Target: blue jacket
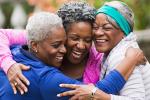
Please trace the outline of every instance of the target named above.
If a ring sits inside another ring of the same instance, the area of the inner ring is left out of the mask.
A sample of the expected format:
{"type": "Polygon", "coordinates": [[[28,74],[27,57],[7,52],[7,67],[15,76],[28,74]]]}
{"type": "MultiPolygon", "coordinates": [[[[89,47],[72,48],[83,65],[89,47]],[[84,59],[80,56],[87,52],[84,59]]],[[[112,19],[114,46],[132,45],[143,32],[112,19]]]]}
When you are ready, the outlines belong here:
{"type": "MultiPolygon", "coordinates": [[[[76,80],[68,77],[66,76],[62,73],[56,67],[50,66],[47,65],[43,63],[33,55],[29,52],[25,50],[19,46],[16,47],[11,50],[15,61],[24,64],[28,66],[31,66],[31,69],[27,71],[23,71],[23,73],[27,78],[30,82],[30,84],[28,87],[28,92],[23,95],[20,95],[19,93],[16,95],[13,94],[13,91],[6,76],[5,76],[3,72],[0,73],[0,100],[68,100],[69,97],[57,97],[56,95],[59,93],[69,90],[69,89],[59,87],[59,84],[63,83],[74,84],[82,84],[82,82],[76,80]]],[[[106,76],[104,80],[100,81],[96,84],[97,87],[107,93],[116,94],[120,91],[123,86],[124,86],[125,82],[124,78],[122,77],[120,73],[115,70],[113,70],[110,74],[106,76]]]]}

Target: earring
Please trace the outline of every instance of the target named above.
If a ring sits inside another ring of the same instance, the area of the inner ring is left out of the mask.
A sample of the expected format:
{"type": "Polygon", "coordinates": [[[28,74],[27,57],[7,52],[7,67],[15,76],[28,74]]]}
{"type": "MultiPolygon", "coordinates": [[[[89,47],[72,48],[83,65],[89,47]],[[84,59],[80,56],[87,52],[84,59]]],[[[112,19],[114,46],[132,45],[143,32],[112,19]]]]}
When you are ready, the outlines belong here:
{"type": "Polygon", "coordinates": [[[35,50],[35,53],[39,52],[37,51],[39,50],[35,50]]]}

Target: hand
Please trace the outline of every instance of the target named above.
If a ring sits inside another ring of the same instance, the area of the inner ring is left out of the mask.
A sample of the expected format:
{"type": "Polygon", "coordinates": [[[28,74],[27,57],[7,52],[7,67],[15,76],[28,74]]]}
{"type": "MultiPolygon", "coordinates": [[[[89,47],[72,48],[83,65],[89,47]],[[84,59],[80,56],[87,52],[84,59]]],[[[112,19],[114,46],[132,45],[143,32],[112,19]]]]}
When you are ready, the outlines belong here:
{"type": "Polygon", "coordinates": [[[137,48],[136,48],[129,47],[126,52],[125,57],[129,58],[130,59],[134,59],[135,62],[136,60],[136,65],[139,66],[137,65],[144,64],[142,65],[146,64],[147,60],[145,56],[144,55],[143,51],[141,49],[137,48]]]}
{"type": "Polygon", "coordinates": [[[29,66],[25,66],[25,65],[18,63],[16,63],[12,65],[9,69],[7,73],[7,76],[10,82],[12,88],[14,92],[14,94],[16,94],[18,89],[22,95],[23,94],[28,91],[27,87],[25,86],[30,84],[26,77],[22,74],[22,70],[29,70],[30,67],[29,66]]]}
{"type": "Polygon", "coordinates": [[[92,94],[91,96],[93,88],[94,88],[96,87],[92,84],[86,85],[82,85],[68,84],[60,84],[60,87],[74,89],[72,90],[61,93],[57,95],[58,97],[67,96],[73,96],[69,99],[72,100],[89,100],[90,99],[91,100],[92,94]]]}

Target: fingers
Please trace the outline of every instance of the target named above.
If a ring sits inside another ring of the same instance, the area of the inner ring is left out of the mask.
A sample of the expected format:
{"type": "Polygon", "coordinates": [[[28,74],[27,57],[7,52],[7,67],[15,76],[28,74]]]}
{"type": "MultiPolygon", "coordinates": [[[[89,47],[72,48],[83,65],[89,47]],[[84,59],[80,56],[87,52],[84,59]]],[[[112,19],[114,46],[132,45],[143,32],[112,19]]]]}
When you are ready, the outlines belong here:
{"type": "Polygon", "coordinates": [[[57,94],[57,97],[67,96],[71,96],[76,94],[76,90],[69,90],[71,91],[62,92],[64,93],[57,94]]]}
{"type": "Polygon", "coordinates": [[[85,95],[77,94],[73,96],[68,100],[89,100],[89,95],[87,98],[87,94],[85,97],[85,95]]]}
{"type": "Polygon", "coordinates": [[[8,71],[7,76],[9,80],[11,85],[15,95],[16,94],[18,89],[22,95],[23,94],[28,91],[28,90],[26,86],[30,84],[26,77],[22,74],[22,70],[26,70],[30,68],[31,67],[28,67],[24,65],[19,63],[16,63],[12,65],[8,71]]]}
{"type": "Polygon", "coordinates": [[[13,90],[14,94],[17,94],[17,90],[14,84],[11,82],[10,84],[13,90]]]}
{"type": "Polygon", "coordinates": [[[78,100],[79,96],[80,95],[76,95],[72,96],[69,100],[78,100]]]}
{"type": "Polygon", "coordinates": [[[25,94],[24,93],[24,91],[18,86],[16,86],[21,95],[25,94]]]}
{"type": "Polygon", "coordinates": [[[83,93],[74,94],[76,95],[72,96],[69,100],[93,100],[91,98],[91,94],[86,94],[82,92],[83,93]]]}
{"type": "Polygon", "coordinates": [[[26,66],[22,64],[20,64],[21,70],[29,70],[30,68],[30,66],[26,66]]]}
{"type": "Polygon", "coordinates": [[[80,85],[72,84],[61,84],[58,86],[65,88],[75,89],[80,87],[80,85]]]}
{"type": "Polygon", "coordinates": [[[26,77],[21,73],[18,73],[18,76],[21,81],[27,85],[30,85],[30,83],[26,77]]]}
{"type": "Polygon", "coordinates": [[[27,88],[22,82],[19,78],[16,78],[16,81],[17,85],[16,86],[18,90],[19,90],[21,94],[23,94],[28,91],[27,88]]]}
{"type": "Polygon", "coordinates": [[[19,90],[21,94],[23,94],[26,93],[29,90],[27,88],[26,85],[29,85],[30,84],[29,81],[25,78],[22,73],[16,73],[16,75],[11,79],[10,83],[11,83],[11,86],[12,86],[15,95],[17,92],[16,90],[19,90]],[[25,85],[25,84],[27,84],[25,85]],[[16,88],[18,88],[16,89],[16,88]]]}

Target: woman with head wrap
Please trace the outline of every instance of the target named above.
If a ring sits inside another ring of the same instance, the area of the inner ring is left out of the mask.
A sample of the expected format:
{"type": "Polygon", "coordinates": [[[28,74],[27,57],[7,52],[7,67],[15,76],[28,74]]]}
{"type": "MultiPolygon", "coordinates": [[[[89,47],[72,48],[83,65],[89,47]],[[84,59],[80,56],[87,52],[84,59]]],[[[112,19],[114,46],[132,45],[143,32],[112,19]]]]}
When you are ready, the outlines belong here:
{"type": "MultiPolygon", "coordinates": [[[[63,67],[61,69],[64,73],[76,79],[82,77],[82,74],[84,70],[84,67],[86,60],[85,58],[87,57],[88,51],[92,42],[92,25],[94,21],[94,9],[88,6],[87,4],[83,3],[68,3],[58,10],[58,15],[62,17],[64,26],[65,26],[65,31],[66,29],[68,39],[67,40],[67,47],[68,53],[67,51],[66,59],[63,63],[63,67]],[[81,73],[76,73],[79,71],[81,73]]],[[[96,56],[94,58],[96,57],[95,62],[89,62],[95,65],[91,65],[87,64],[88,66],[92,66],[95,68],[96,68],[95,74],[97,74],[100,62],[99,59],[101,58],[101,54],[99,55],[96,53],[94,53],[90,52],[92,53],[90,57],[92,56],[96,56]]],[[[95,83],[98,81],[99,75],[96,76],[96,81],[95,81],[95,77],[90,77],[93,78],[94,81],[90,81],[94,83],[95,83]]],[[[86,80],[87,76],[86,74],[83,78],[83,80],[86,79],[85,82],[90,82],[88,81],[86,80]]],[[[103,85],[103,87],[108,84],[108,83],[103,85]]],[[[110,92],[108,89],[107,93],[110,93],[111,89],[110,92]]],[[[93,49],[91,51],[95,50],[95,51],[97,50],[93,49]]],[[[116,85],[115,83],[113,86],[116,85]]],[[[130,64],[129,68],[131,66],[130,64]]],[[[94,74],[90,75],[93,76],[93,75],[94,74]]],[[[111,87],[111,86],[112,85],[108,86],[111,87]]],[[[119,90],[118,88],[117,91],[119,90]]],[[[134,68],[133,66],[132,68],[134,68]]],[[[90,71],[89,69],[88,71],[90,71]]],[[[118,85],[117,87],[119,87],[118,85]]],[[[113,93],[115,93],[114,91],[113,93]]],[[[106,87],[105,88],[106,90],[106,87]]]]}
{"type": "MultiPolygon", "coordinates": [[[[104,54],[103,60],[102,62],[102,66],[100,79],[102,79],[124,58],[127,48],[130,47],[139,48],[138,44],[137,43],[135,34],[133,33],[134,21],[134,15],[132,11],[125,3],[118,1],[112,1],[104,4],[101,8],[97,10],[96,15],[96,20],[93,27],[94,36],[94,40],[95,46],[98,52],[103,52],[104,54]]],[[[98,90],[95,93],[93,97],[94,99],[103,100],[121,100],[150,100],[150,84],[149,86],[150,80],[150,65],[147,61],[146,65],[141,65],[135,68],[133,72],[125,85],[121,91],[116,95],[106,94],[98,90]]],[[[92,92],[88,92],[87,89],[91,89],[90,86],[85,88],[79,87],[81,86],[75,86],[77,87],[72,87],[77,90],[76,91],[74,90],[75,95],[74,98],[81,98],[83,99],[90,94],[92,92]],[[81,91],[80,92],[80,93],[77,92],[81,91]]],[[[61,95],[67,95],[71,91],[60,94],[61,95]]],[[[61,85],[64,87],[70,87],[73,85],[61,85]]]]}

